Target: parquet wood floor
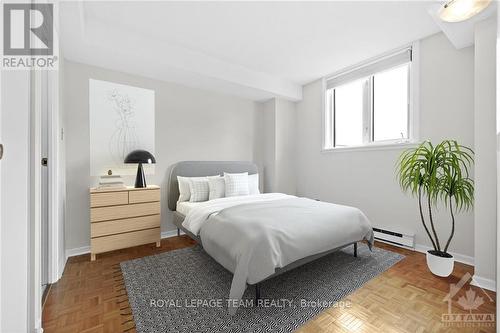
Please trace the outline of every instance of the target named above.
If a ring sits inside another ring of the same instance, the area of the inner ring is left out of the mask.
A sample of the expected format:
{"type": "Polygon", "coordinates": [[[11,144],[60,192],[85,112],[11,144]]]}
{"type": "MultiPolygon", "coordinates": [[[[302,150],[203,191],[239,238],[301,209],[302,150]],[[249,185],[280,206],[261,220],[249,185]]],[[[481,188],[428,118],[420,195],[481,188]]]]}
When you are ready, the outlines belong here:
{"type": "MultiPolygon", "coordinates": [[[[454,273],[449,278],[441,278],[434,276],[428,271],[423,254],[379,243],[375,246],[403,254],[407,257],[350,295],[344,300],[350,307],[327,309],[300,328],[298,333],[336,332],[495,332],[494,324],[489,327],[485,326],[471,327],[444,326],[441,319],[443,313],[447,313],[449,307],[443,300],[448,292],[450,283],[457,283],[465,273],[473,274],[473,267],[456,263],[454,273]]],[[[99,255],[96,261],[90,263],[90,255],[71,257],[68,261],[62,278],[51,288],[43,310],[43,326],[46,333],[59,332],[107,332],[111,333],[128,332],[135,332],[132,317],[118,264],[123,261],[194,245],[193,241],[186,236],[162,239],[160,249],[153,244],[126,249],[99,255]]],[[[471,313],[495,313],[495,293],[489,292],[485,294],[475,286],[471,288],[482,298],[484,303],[471,313]]],[[[452,313],[468,313],[456,301],[471,287],[467,283],[453,299],[452,313]]]]}

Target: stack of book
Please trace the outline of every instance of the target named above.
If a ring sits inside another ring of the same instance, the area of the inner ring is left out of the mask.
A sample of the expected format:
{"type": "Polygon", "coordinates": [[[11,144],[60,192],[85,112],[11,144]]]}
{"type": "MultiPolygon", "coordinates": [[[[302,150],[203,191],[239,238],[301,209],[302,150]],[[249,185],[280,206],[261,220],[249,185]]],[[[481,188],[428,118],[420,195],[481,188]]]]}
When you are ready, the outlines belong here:
{"type": "Polygon", "coordinates": [[[98,189],[121,189],[126,187],[122,178],[120,175],[106,175],[100,177],[98,189]]]}

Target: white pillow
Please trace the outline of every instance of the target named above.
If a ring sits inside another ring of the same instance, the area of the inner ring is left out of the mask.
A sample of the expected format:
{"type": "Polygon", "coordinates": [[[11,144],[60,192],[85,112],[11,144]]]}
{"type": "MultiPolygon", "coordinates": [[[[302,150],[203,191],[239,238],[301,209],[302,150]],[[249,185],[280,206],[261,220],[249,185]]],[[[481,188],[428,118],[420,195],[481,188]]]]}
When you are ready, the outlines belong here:
{"type": "Polygon", "coordinates": [[[179,192],[180,194],[178,200],[180,202],[189,201],[190,197],[190,192],[189,177],[187,177],[177,176],[179,188],[179,192]]]}
{"type": "Polygon", "coordinates": [[[256,174],[248,175],[249,189],[249,194],[252,195],[256,194],[260,194],[259,185],[259,175],[257,172],[256,174]]]}
{"type": "Polygon", "coordinates": [[[189,179],[190,197],[189,202],[198,202],[207,201],[209,197],[209,182],[208,178],[198,179],[194,178],[189,179]]]}
{"type": "Polygon", "coordinates": [[[249,195],[249,189],[248,172],[243,173],[238,173],[234,174],[228,173],[224,173],[225,187],[225,197],[242,196],[249,195]]]}
{"type": "Polygon", "coordinates": [[[212,200],[214,199],[223,198],[225,195],[225,181],[224,177],[213,177],[215,178],[210,178],[208,179],[209,191],[209,196],[208,200],[212,200]]]}
{"type": "Polygon", "coordinates": [[[190,199],[191,194],[190,189],[190,181],[193,179],[203,179],[207,180],[207,178],[220,177],[220,175],[215,175],[217,176],[201,177],[189,177],[177,176],[179,187],[179,194],[178,202],[180,202],[189,201],[190,199]]]}

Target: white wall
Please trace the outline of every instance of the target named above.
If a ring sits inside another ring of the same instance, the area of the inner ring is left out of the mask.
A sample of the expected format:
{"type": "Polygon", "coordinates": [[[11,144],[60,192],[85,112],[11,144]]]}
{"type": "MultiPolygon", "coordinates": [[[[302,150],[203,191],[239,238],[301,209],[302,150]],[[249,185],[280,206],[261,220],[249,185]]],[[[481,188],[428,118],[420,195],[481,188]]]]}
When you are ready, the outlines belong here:
{"type": "Polygon", "coordinates": [[[30,75],[29,71],[2,71],[1,78],[1,105],[2,121],[1,126],[2,138],[5,149],[2,161],[1,178],[1,218],[0,261],[2,266],[0,279],[2,296],[0,300],[1,317],[0,326],[0,332],[27,332],[28,315],[29,261],[29,250],[31,245],[29,241],[30,207],[29,201],[30,193],[29,177],[30,173],[29,164],[30,140],[30,75]]]}
{"type": "MultiPolygon", "coordinates": [[[[416,200],[402,193],[398,185],[395,175],[396,160],[404,148],[396,148],[385,150],[350,151],[338,152],[321,152],[323,97],[322,81],[318,80],[304,87],[302,101],[297,103],[297,133],[296,137],[297,183],[297,191],[299,195],[358,207],[363,210],[375,226],[394,228],[399,230],[416,232],[416,244],[431,245],[419,220],[416,200]]],[[[443,34],[436,34],[420,42],[420,138],[437,142],[446,138],[456,139],[464,145],[473,147],[474,51],[471,47],[460,50],[456,50],[443,34]]],[[[458,214],[455,236],[449,250],[470,257],[474,255],[473,239],[474,229],[472,213],[458,214]]],[[[444,241],[449,235],[451,224],[448,214],[442,209],[436,215],[437,229],[444,241]]]]}
{"type": "MultiPolygon", "coordinates": [[[[57,146],[56,176],[58,181],[57,202],[57,212],[53,212],[57,217],[57,230],[54,234],[57,239],[57,244],[56,249],[58,255],[50,260],[58,260],[52,267],[56,270],[52,275],[52,282],[56,282],[62,275],[65,265],[66,260],[65,253],[65,220],[66,198],[66,163],[65,130],[65,123],[66,119],[65,114],[64,95],[65,91],[64,72],[65,65],[63,60],[59,64],[59,70],[56,77],[54,77],[55,83],[53,87],[57,90],[53,97],[58,101],[55,109],[57,120],[57,127],[55,131],[57,146]]],[[[60,49],[60,56],[63,54],[60,49]]]]}
{"type": "Polygon", "coordinates": [[[262,122],[260,128],[260,132],[263,138],[262,144],[261,148],[263,152],[262,157],[263,178],[263,192],[274,192],[276,185],[276,162],[275,158],[276,154],[276,132],[275,134],[276,122],[275,110],[276,108],[276,99],[273,98],[265,102],[260,106],[259,111],[261,114],[262,122]]]}
{"type": "Polygon", "coordinates": [[[493,290],[495,284],[496,266],[495,250],[496,246],[496,175],[497,171],[496,158],[496,72],[496,17],[476,24],[475,35],[475,97],[474,113],[475,145],[475,208],[474,212],[475,224],[475,266],[474,279],[478,284],[493,290]]]}
{"type": "Polygon", "coordinates": [[[256,158],[263,171],[264,179],[263,188],[264,192],[278,192],[290,194],[296,194],[295,149],[296,117],[295,103],[279,98],[274,98],[258,104],[259,121],[258,126],[258,132],[262,140],[258,142],[260,152],[256,158]]]}
{"type": "Polygon", "coordinates": [[[276,98],[276,119],[275,130],[276,136],[275,143],[276,147],[275,151],[276,155],[276,191],[289,194],[296,194],[296,148],[295,144],[296,126],[296,104],[280,98],[276,98]]]}
{"type": "MultiPolygon", "coordinates": [[[[86,247],[90,244],[89,205],[89,186],[95,184],[97,178],[89,176],[89,137],[88,82],[89,78],[111,81],[155,90],[155,118],[156,164],[154,176],[147,176],[148,183],[162,185],[162,231],[173,230],[174,226],[170,222],[171,216],[166,203],[166,194],[167,168],[178,161],[187,160],[253,160],[256,140],[254,133],[256,117],[256,105],[253,101],[205,91],[104,69],[66,61],[65,65],[66,148],[66,179],[67,185],[65,239],[67,249],[86,247]]],[[[128,184],[133,184],[134,177],[127,177],[128,184]]]]}

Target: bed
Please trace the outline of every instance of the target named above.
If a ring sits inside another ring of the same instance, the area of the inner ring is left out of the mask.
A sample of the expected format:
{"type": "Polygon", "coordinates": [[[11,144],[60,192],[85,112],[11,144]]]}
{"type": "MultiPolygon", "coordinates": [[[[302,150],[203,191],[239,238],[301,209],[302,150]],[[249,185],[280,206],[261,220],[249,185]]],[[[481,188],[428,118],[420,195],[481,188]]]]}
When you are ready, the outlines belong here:
{"type": "Polygon", "coordinates": [[[234,313],[248,284],[255,286],[256,298],[260,298],[261,292],[259,283],[348,246],[354,246],[354,256],[357,256],[357,242],[366,240],[371,249],[373,242],[373,231],[370,223],[364,214],[357,208],[339,205],[277,193],[258,194],[241,197],[222,198],[204,202],[177,202],[179,197],[178,176],[189,177],[198,177],[246,172],[250,175],[258,172],[257,166],[251,162],[235,161],[184,161],[176,164],[171,167],[168,179],[168,206],[174,215],[174,225],[200,244],[209,255],[233,274],[233,279],[229,296],[230,312],[234,313]]]}

